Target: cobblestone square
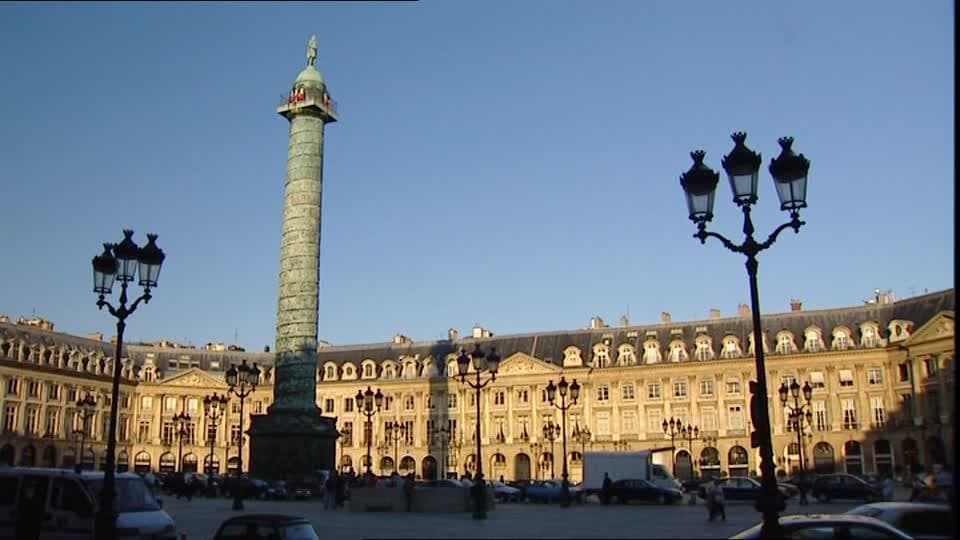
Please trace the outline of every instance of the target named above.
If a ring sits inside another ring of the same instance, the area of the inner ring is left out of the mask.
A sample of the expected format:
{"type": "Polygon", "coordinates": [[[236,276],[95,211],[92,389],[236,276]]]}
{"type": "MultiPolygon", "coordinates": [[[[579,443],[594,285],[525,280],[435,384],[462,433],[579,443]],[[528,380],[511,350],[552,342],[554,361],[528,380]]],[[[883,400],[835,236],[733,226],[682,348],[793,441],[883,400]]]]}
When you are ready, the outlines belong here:
{"type": "MultiPolygon", "coordinates": [[[[735,501],[728,504],[726,522],[707,522],[704,505],[677,504],[668,506],[631,504],[603,506],[595,504],[579,505],[566,509],[553,505],[529,504],[499,504],[489,515],[487,520],[475,520],[468,514],[435,514],[392,512],[355,513],[342,510],[324,511],[319,500],[303,501],[256,501],[246,501],[244,513],[278,513],[307,517],[313,524],[321,538],[335,538],[339,540],[355,540],[377,538],[403,539],[422,538],[725,538],[760,521],[760,515],[752,508],[752,503],[735,501]]],[[[175,520],[180,531],[188,540],[212,538],[222,520],[242,512],[231,510],[231,500],[196,498],[191,502],[163,496],[165,508],[175,520]]],[[[839,513],[854,507],[857,503],[812,504],[800,507],[795,501],[788,503],[787,513],[839,513]]]]}

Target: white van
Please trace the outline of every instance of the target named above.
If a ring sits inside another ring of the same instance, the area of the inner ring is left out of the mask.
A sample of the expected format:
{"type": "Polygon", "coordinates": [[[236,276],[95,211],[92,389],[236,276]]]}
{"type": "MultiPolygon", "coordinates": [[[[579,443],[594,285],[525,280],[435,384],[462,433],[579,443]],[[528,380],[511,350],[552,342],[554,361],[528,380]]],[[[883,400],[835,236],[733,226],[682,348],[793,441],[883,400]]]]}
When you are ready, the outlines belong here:
{"type": "MultiPolygon", "coordinates": [[[[0,538],[15,538],[17,521],[22,518],[21,513],[28,513],[40,522],[40,540],[73,540],[88,539],[93,536],[97,503],[104,477],[104,472],[85,471],[79,474],[71,470],[46,468],[6,467],[0,469],[0,538]]],[[[116,486],[117,538],[155,538],[159,540],[177,540],[175,522],[161,507],[141,478],[133,473],[116,473],[115,478],[116,486]]]]}

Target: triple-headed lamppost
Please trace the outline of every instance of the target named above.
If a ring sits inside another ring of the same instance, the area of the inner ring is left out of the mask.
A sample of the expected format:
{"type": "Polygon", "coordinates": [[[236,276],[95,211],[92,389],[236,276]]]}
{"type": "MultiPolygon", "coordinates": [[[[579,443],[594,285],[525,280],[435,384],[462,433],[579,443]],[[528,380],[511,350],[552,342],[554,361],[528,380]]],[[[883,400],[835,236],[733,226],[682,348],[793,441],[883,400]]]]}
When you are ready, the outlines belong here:
{"type": "Polygon", "coordinates": [[[406,441],[413,433],[409,433],[408,426],[398,421],[393,421],[385,432],[384,436],[385,444],[389,447],[392,442],[393,452],[394,471],[399,471],[399,457],[398,453],[400,440],[406,441]]]}
{"type": "Polygon", "coordinates": [[[562,448],[563,456],[562,479],[561,507],[570,507],[569,484],[569,480],[566,445],[567,441],[566,418],[566,413],[569,408],[575,405],[578,399],[580,390],[580,386],[575,378],[570,386],[562,376],[559,382],[556,386],[551,379],[548,383],[547,390],[548,402],[561,411],[561,426],[558,426],[562,435],[562,448]],[[560,404],[554,403],[558,389],[561,400],[560,404]],[[567,400],[568,388],[571,400],[568,404],[567,400]]]}
{"type": "Polygon", "coordinates": [[[475,391],[476,413],[475,437],[477,450],[476,471],[474,490],[475,495],[473,517],[475,519],[486,519],[486,489],[482,471],[481,424],[481,389],[494,382],[499,365],[500,358],[492,347],[489,354],[484,354],[477,343],[474,350],[469,355],[462,348],[457,359],[458,369],[461,384],[466,384],[475,391]],[[466,379],[471,362],[475,373],[475,382],[466,379]],[[485,381],[481,379],[481,372],[484,367],[484,358],[489,377],[485,381]]]}
{"type": "MultiPolygon", "coordinates": [[[[251,366],[247,366],[246,359],[243,359],[240,366],[236,368],[232,363],[226,374],[226,382],[228,386],[228,392],[238,397],[240,401],[240,416],[238,448],[238,467],[236,473],[238,480],[243,474],[243,442],[244,400],[256,390],[261,372],[255,363],[251,366]]],[[[230,489],[234,497],[232,509],[237,510],[243,510],[243,489],[230,489]]]]}
{"type": "Polygon", "coordinates": [[[805,423],[812,426],[812,413],[810,409],[810,404],[812,397],[812,388],[808,381],[802,386],[803,404],[800,400],[801,387],[795,379],[788,387],[786,383],[782,383],[778,390],[781,403],[787,410],[787,425],[796,432],[800,465],[800,478],[805,480],[805,473],[804,444],[803,440],[805,423]],[[788,392],[793,401],[793,405],[788,404],[788,392]]]}
{"type": "Polygon", "coordinates": [[[105,540],[115,537],[116,515],[114,511],[118,407],[120,400],[119,388],[122,365],[122,345],[126,318],[134,312],[141,301],[148,303],[151,298],[150,289],[157,287],[157,281],[165,255],[155,244],[157,234],[148,234],[148,243],[141,248],[132,241],[133,230],[124,230],[124,239],[118,244],[105,243],[103,254],[93,257],[94,291],[99,297],[96,305],[101,310],[105,305],[117,322],[117,340],[113,363],[113,375],[110,408],[110,413],[103,487],[100,496],[100,503],[96,518],[95,533],[96,540],[105,540]],[[139,285],[144,288],[144,293],[127,307],[127,284],[134,280],[138,270],[140,275],[139,285]],[[111,293],[114,280],[119,280],[121,284],[120,304],[116,308],[104,299],[111,293]]]}
{"type": "Polygon", "coordinates": [[[769,411],[757,282],[757,254],[771,246],[782,231],[789,227],[798,233],[804,222],[799,219],[799,210],[806,207],[806,183],[810,163],[802,154],[798,155],[792,151],[793,138],[785,137],[778,140],[782,150],[780,155],[771,161],[769,168],[783,210],[790,212],[791,221],[777,227],[765,242],[759,243],[753,237],[755,230],[751,220],[751,208],[758,200],[758,173],[762,157],[745,146],[746,133],[738,132],[732,135],[736,147],[721,160],[734,194],[734,202],[742,209],[744,216],[743,231],[745,238],[742,244],[735,244],[722,235],[706,230],[707,223],[712,220],[715,191],[720,175],[702,163],[706,152],[699,150],[690,154],[695,163],[679,178],[686,196],[690,219],[696,224],[698,231],[693,235],[704,244],[708,237],[718,238],[728,250],[745,255],[751,298],[754,346],[757,381],[751,383],[751,416],[756,429],[751,435],[751,447],[760,448],[761,494],[754,507],[763,514],[762,538],[775,538],[784,536],[777,517],[786,506],[777,488],[769,411]]]}
{"type": "Polygon", "coordinates": [[[205,396],[203,400],[204,414],[207,419],[207,434],[210,445],[210,453],[208,457],[209,463],[205,472],[210,475],[218,474],[219,470],[214,470],[215,444],[219,422],[226,411],[226,406],[228,399],[226,395],[221,395],[215,394],[205,396]]]}
{"type": "Polygon", "coordinates": [[[671,468],[672,466],[671,474],[676,478],[676,456],[675,441],[676,437],[682,435],[681,431],[683,427],[682,421],[679,419],[671,417],[669,423],[665,418],[662,423],[662,427],[665,434],[669,435],[671,442],[671,453],[672,457],[671,468]]]}
{"type": "Polygon", "coordinates": [[[367,445],[366,462],[366,472],[368,476],[372,475],[372,458],[371,453],[373,429],[372,417],[380,411],[384,400],[384,396],[379,388],[375,394],[369,386],[366,391],[359,390],[355,398],[357,407],[360,413],[366,417],[365,428],[365,436],[367,445]]]}
{"type": "Polygon", "coordinates": [[[188,432],[187,427],[192,419],[185,411],[176,414],[172,419],[177,426],[177,432],[179,444],[178,459],[179,464],[178,469],[179,473],[183,473],[183,460],[182,462],[183,440],[188,432]]]}
{"type": "Polygon", "coordinates": [[[687,439],[690,456],[691,472],[690,470],[691,478],[695,476],[696,470],[695,472],[694,449],[693,445],[694,439],[699,438],[699,428],[694,425],[687,425],[682,427],[681,432],[681,439],[687,439]]]}
{"type": "Polygon", "coordinates": [[[555,468],[555,459],[554,444],[556,440],[560,435],[560,426],[549,419],[543,426],[543,433],[544,439],[550,443],[550,469],[551,479],[556,479],[555,468]]]}
{"type": "Polygon", "coordinates": [[[78,408],[78,412],[81,416],[81,428],[74,432],[80,436],[80,444],[78,456],[78,460],[75,466],[75,471],[78,472],[82,471],[84,446],[85,438],[88,427],[89,420],[95,413],[95,409],[97,404],[95,399],[90,393],[86,393],[83,399],[78,399],[76,404],[78,408]]]}

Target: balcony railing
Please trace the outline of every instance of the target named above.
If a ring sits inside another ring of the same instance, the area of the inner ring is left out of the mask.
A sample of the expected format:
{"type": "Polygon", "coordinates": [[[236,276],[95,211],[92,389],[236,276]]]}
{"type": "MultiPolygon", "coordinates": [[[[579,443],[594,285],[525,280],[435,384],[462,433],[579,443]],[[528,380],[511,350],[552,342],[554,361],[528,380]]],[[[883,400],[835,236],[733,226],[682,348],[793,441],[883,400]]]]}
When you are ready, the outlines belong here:
{"type": "Polygon", "coordinates": [[[338,102],[328,97],[325,103],[320,96],[308,94],[302,100],[292,100],[290,96],[282,96],[280,101],[277,107],[299,107],[313,105],[318,106],[328,111],[334,116],[338,116],[338,102]]]}

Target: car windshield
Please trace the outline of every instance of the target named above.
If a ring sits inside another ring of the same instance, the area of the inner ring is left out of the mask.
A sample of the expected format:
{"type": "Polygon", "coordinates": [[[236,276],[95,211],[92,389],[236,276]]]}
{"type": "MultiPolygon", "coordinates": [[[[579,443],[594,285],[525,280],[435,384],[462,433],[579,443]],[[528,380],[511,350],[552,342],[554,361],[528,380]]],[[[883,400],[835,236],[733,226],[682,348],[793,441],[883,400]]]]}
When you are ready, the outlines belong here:
{"type": "MultiPolygon", "coordinates": [[[[153,495],[141,478],[115,478],[115,487],[117,495],[115,501],[116,511],[122,513],[159,511],[160,507],[153,495]]],[[[103,478],[95,479],[85,478],[84,482],[98,498],[103,487],[103,478]]]]}
{"type": "Polygon", "coordinates": [[[850,510],[846,513],[851,514],[862,515],[870,517],[878,517],[884,512],[880,509],[869,505],[863,505],[850,510]]]}

